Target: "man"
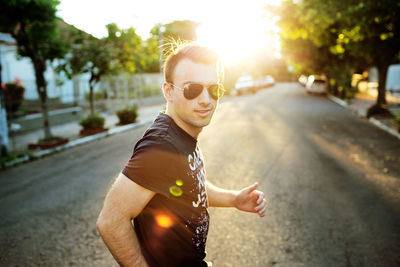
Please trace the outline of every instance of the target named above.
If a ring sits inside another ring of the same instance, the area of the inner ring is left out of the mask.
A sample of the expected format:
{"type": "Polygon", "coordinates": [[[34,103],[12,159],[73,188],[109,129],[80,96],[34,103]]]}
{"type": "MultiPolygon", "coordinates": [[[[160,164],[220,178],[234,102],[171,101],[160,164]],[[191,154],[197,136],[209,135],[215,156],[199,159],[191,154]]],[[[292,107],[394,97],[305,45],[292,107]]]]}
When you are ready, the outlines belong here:
{"type": "Polygon", "coordinates": [[[239,210],[258,213],[260,217],[264,216],[266,204],[263,193],[256,190],[258,185],[254,184],[239,191],[231,191],[218,188],[205,180],[204,163],[197,139],[203,127],[209,124],[219,99],[223,94],[221,65],[217,55],[207,48],[192,43],[177,47],[166,60],[164,70],[165,81],[162,87],[167,104],[165,114],[160,114],[137,143],[131,158],[112,186],[107,195],[97,222],[98,230],[113,256],[121,266],[207,266],[205,260],[205,246],[209,223],[208,206],[221,207],[235,207],[239,210]],[[135,219],[132,227],[131,219],[135,219]]]}

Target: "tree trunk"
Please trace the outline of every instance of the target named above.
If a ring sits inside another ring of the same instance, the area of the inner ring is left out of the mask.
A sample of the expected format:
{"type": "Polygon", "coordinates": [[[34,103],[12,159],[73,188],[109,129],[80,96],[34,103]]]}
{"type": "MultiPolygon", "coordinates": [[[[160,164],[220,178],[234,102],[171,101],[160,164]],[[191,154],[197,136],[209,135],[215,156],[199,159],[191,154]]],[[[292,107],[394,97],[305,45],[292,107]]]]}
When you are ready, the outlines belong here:
{"type": "Polygon", "coordinates": [[[90,114],[93,115],[94,115],[94,103],[93,88],[94,87],[92,82],[89,83],[90,91],[89,95],[90,109],[90,114]]]}
{"type": "Polygon", "coordinates": [[[388,67],[388,65],[384,65],[382,66],[378,66],[379,80],[378,89],[378,95],[376,105],[380,107],[385,108],[387,103],[386,100],[386,79],[388,67]]]}
{"type": "MultiPolygon", "coordinates": [[[[46,139],[50,139],[52,136],[50,129],[49,119],[48,115],[47,96],[47,94],[40,94],[41,103],[41,107],[43,120],[44,138],[46,139]]],[[[46,91],[46,87],[45,86],[42,90],[46,91]]]]}
{"type": "Polygon", "coordinates": [[[378,94],[376,103],[367,110],[367,116],[368,118],[375,115],[382,116],[389,118],[393,118],[394,117],[392,113],[387,109],[386,94],[386,78],[387,70],[389,65],[387,64],[377,65],[379,75],[378,94]]]}
{"type": "Polygon", "coordinates": [[[49,140],[52,136],[50,129],[49,119],[48,116],[47,95],[46,81],[44,77],[44,73],[46,68],[45,62],[41,62],[32,58],[32,61],[34,66],[36,82],[37,90],[38,94],[40,98],[42,114],[43,122],[44,138],[49,140]]]}
{"type": "Polygon", "coordinates": [[[79,100],[80,84],[80,80],[79,75],[74,75],[73,78],[73,90],[74,100],[73,105],[77,107],[78,105],[79,107],[79,100]]]}

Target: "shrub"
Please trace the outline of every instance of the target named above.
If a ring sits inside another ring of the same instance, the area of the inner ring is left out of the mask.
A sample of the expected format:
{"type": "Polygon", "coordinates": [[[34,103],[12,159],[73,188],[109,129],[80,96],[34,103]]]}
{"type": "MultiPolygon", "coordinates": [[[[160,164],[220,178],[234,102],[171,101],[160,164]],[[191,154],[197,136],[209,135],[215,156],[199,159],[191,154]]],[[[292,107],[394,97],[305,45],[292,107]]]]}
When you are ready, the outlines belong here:
{"type": "Polygon", "coordinates": [[[56,136],[52,136],[48,138],[41,138],[37,141],[40,142],[48,142],[57,140],[64,139],[64,137],[56,136]]]}
{"type": "Polygon", "coordinates": [[[139,89],[142,93],[142,97],[148,97],[161,95],[162,91],[161,90],[158,86],[145,86],[139,89]]]}
{"type": "Polygon", "coordinates": [[[94,115],[89,115],[81,120],[80,123],[81,126],[85,129],[100,129],[104,128],[105,118],[98,114],[92,114],[94,115]]]}
{"type": "Polygon", "coordinates": [[[7,113],[13,113],[17,112],[23,101],[25,89],[18,80],[15,82],[10,82],[3,85],[3,89],[5,104],[6,109],[7,113]]]}
{"type": "Polygon", "coordinates": [[[134,105],[132,106],[126,106],[126,107],[122,109],[117,111],[116,113],[119,119],[119,124],[125,125],[123,124],[129,124],[135,122],[138,116],[137,107],[138,106],[134,105]]]}
{"type": "MultiPolygon", "coordinates": [[[[108,95],[107,97],[107,92],[105,91],[94,91],[93,93],[93,97],[95,101],[98,100],[107,99],[108,95]]],[[[85,92],[85,100],[90,101],[90,92],[88,91],[89,92],[85,92]]]]}
{"type": "Polygon", "coordinates": [[[396,116],[395,114],[394,121],[397,125],[399,128],[400,130],[400,114],[397,114],[396,116]]]}

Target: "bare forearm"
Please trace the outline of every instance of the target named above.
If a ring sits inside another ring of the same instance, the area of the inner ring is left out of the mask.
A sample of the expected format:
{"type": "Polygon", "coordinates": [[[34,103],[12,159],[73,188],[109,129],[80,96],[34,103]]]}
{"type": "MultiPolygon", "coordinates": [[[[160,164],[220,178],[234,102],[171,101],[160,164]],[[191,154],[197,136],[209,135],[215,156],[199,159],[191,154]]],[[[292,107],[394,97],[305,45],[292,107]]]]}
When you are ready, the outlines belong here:
{"type": "Polygon", "coordinates": [[[120,266],[127,267],[133,266],[138,267],[148,267],[148,266],[141,252],[140,246],[135,232],[132,224],[130,221],[126,221],[123,223],[119,222],[118,224],[105,226],[98,225],[98,229],[102,238],[113,256],[120,266]]]}
{"type": "Polygon", "coordinates": [[[235,199],[237,195],[238,191],[222,189],[206,181],[206,187],[209,204],[209,206],[214,207],[235,207],[235,199]]]}

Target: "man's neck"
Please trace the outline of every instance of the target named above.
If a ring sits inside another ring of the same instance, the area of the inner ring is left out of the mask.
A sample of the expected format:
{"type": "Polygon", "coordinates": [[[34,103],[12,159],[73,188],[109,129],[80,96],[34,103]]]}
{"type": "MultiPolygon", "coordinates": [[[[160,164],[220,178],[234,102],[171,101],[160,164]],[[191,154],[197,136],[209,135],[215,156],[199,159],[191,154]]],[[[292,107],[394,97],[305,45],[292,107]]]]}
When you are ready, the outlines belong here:
{"type": "Polygon", "coordinates": [[[166,112],[164,113],[166,114],[173,119],[174,122],[183,130],[192,137],[197,140],[199,135],[202,130],[202,128],[200,128],[194,127],[181,120],[173,111],[167,108],[166,112]]]}

